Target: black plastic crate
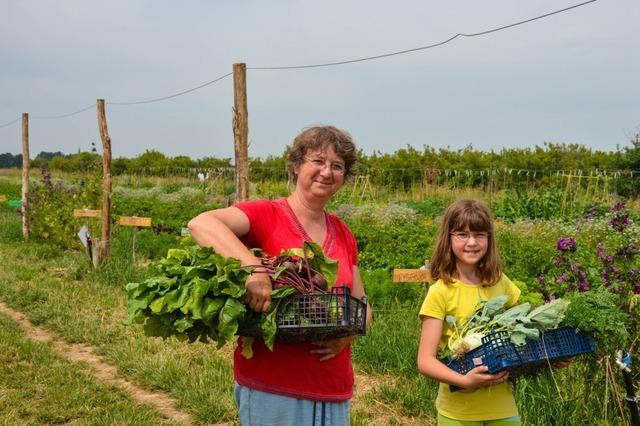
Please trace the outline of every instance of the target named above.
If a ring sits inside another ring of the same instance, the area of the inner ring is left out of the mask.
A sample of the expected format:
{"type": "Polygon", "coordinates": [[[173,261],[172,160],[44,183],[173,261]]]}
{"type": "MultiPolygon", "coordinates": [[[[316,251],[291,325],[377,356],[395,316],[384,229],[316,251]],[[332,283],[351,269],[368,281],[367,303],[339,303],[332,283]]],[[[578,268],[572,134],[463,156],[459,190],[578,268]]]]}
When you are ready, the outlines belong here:
{"type": "Polygon", "coordinates": [[[458,359],[447,358],[445,364],[462,375],[478,365],[486,365],[491,374],[506,370],[510,371],[512,376],[534,372],[548,365],[549,363],[582,354],[590,353],[595,351],[595,344],[592,338],[587,334],[577,332],[574,328],[564,327],[542,332],[539,339],[527,339],[525,344],[521,346],[516,345],[510,341],[507,332],[498,332],[490,333],[482,339],[483,345],[471,351],[458,359]]]}
{"type": "MultiPolygon", "coordinates": [[[[324,293],[302,294],[295,294],[280,301],[276,318],[276,340],[282,342],[310,342],[357,335],[364,335],[366,331],[366,298],[361,300],[351,296],[349,287],[343,286],[333,286],[330,292],[324,293]]],[[[239,327],[238,335],[260,337],[262,333],[257,326],[239,327]]]]}

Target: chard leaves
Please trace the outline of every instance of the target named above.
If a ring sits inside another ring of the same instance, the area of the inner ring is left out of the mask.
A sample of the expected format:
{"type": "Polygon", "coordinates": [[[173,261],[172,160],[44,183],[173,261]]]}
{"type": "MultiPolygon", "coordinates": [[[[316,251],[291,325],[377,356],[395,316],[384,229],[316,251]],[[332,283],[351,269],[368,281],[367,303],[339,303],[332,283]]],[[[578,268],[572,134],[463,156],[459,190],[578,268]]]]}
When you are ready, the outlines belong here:
{"type": "MultiPolygon", "coordinates": [[[[262,266],[268,273],[274,285],[270,310],[264,313],[253,312],[247,306],[245,281],[257,265],[244,267],[238,259],[222,257],[210,248],[200,247],[191,243],[168,251],[167,256],[149,268],[155,275],[139,283],[128,283],[125,287],[128,297],[128,316],[123,324],[129,325],[140,321],[147,335],[164,337],[175,336],[182,339],[207,341],[212,338],[220,349],[227,341],[234,340],[239,329],[258,330],[268,348],[272,351],[277,332],[276,312],[283,299],[297,292],[310,292],[315,288],[308,278],[320,274],[329,283],[334,283],[337,275],[337,261],[327,258],[318,244],[305,242],[302,248],[289,250],[276,257],[261,256],[262,266]]],[[[243,354],[250,357],[253,338],[243,337],[243,354]]]]}

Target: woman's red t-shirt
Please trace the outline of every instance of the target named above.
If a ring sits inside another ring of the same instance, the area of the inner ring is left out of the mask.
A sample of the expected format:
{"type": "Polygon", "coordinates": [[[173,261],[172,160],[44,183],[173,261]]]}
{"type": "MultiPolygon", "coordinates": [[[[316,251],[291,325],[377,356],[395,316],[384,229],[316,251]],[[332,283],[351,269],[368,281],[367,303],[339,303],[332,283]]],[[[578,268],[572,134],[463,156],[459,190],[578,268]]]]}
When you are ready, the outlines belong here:
{"type": "MultiPolygon", "coordinates": [[[[241,353],[241,340],[240,338],[234,356],[234,376],[237,383],[250,388],[266,392],[309,400],[339,402],[351,399],[353,391],[353,373],[349,346],[334,358],[322,362],[318,360],[319,356],[309,353],[313,346],[309,343],[275,343],[273,352],[266,347],[262,339],[256,339],[253,343],[253,358],[247,359],[241,353]]],[[[234,205],[246,214],[250,223],[250,231],[242,239],[247,248],[259,248],[269,255],[276,256],[283,250],[301,247],[303,242],[311,240],[298,220],[285,198],[272,201],[264,200],[241,203],[234,205]]],[[[353,266],[357,264],[357,248],[355,238],[345,224],[336,216],[326,213],[327,229],[326,236],[322,246],[325,255],[338,261],[337,283],[353,288],[353,266]]]]}

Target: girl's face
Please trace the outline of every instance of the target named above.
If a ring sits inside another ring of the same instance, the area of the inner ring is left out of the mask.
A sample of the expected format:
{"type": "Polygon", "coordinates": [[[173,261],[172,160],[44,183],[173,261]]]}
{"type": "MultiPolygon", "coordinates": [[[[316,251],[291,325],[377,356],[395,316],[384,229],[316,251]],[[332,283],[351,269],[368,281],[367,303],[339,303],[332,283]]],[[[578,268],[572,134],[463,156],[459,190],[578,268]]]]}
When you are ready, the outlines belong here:
{"type": "Polygon", "coordinates": [[[303,163],[296,167],[297,179],[296,188],[307,194],[312,195],[316,197],[328,199],[335,194],[344,182],[345,162],[335,153],[334,148],[330,146],[325,149],[318,151],[310,151],[305,155],[303,163]]]}
{"type": "Polygon", "coordinates": [[[475,266],[480,262],[487,252],[488,246],[488,240],[489,236],[487,232],[472,232],[468,227],[463,230],[454,231],[450,234],[451,246],[457,261],[460,264],[468,266],[475,266]]]}

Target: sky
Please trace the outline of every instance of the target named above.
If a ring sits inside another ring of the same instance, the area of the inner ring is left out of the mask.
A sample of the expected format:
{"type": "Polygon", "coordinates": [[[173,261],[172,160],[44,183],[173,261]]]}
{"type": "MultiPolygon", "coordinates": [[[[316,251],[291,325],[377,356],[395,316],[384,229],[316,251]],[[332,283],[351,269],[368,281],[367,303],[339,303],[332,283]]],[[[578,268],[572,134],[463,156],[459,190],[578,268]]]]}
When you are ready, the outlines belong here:
{"type": "Polygon", "coordinates": [[[233,158],[233,77],[227,77],[199,89],[163,101],[130,105],[116,104],[151,100],[187,91],[231,72],[233,63],[246,63],[250,157],[280,155],[304,127],[328,123],[348,131],[365,154],[392,152],[408,146],[458,150],[469,146],[482,151],[541,146],[547,142],[583,145],[594,150],[614,151],[630,145],[629,141],[640,128],[640,3],[636,0],[599,0],[567,11],[510,28],[472,37],[460,36],[438,47],[348,64],[310,68],[268,70],[251,68],[309,65],[353,60],[422,47],[445,41],[459,33],[474,34],[508,25],[581,3],[580,0],[452,0],[447,2],[427,0],[325,0],[321,2],[286,0],[195,0],[184,2],[161,0],[4,0],[0,14],[0,152],[21,153],[21,113],[29,113],[30,152],[34,155],[42,150],[69,153],[90,149],[92,141],[101,146],[95,107],[96,99],[105,99],[108,128],[114,157],[132,157],[153,149],[170,156],[233,158]]]}

